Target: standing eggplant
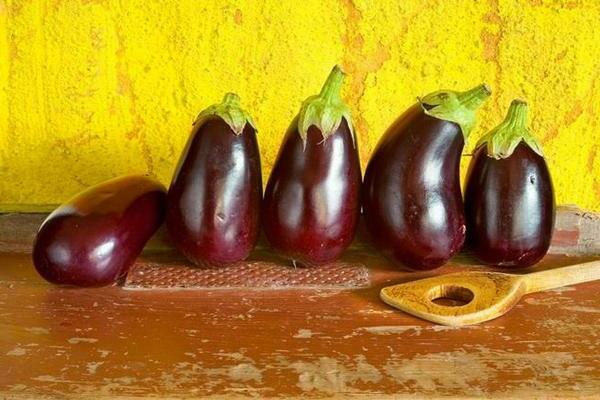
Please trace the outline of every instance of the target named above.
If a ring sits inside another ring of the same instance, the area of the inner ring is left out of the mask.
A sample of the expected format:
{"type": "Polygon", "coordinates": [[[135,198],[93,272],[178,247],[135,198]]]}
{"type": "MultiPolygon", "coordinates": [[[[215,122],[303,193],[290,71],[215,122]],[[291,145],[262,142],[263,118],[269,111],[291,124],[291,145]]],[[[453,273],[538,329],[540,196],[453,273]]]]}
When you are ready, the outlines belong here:
{"type": "Polygon", "coordinates": [[[238,95],[228,92],[221,104],[216,104],[201,112],[197,119],[181,157],[168,192],[167,211],[167,225],[168,231],[176,246],[189,260],[198,265],[224,265],[245,259],[255,245],[259,233],[260,207],[262,196],[262,182],[259,150],[256,138],[256,130],[251,118],[240,106],[238,95]]]}
{"type": "Polygon", "coordinates": [[[463,203],[459,179],[459,163],[464,144],[475,123],[475,111],[490,94],[489,88],[484,84],[465,92],[441,91],[433,93],[421,99],[394,122],[379,142],[366,170],[363,187],[363,210],[367,228],[375,244],[391,258],[409,268],[424,270],[439,267],[449,260],[463,245],[465,234],[463,203]]]}
{"type": "Polygon", "coordinates": [[[35,267],[42,277],[53,283],[81,286],[100,286],[114,283],[127,272],[149,239],[157,230],[164,220],[166,203],[166,189],[154,179],[142,176],[126,176],[104,182],[85,190],[50,214],[42,224],[37,234],[33,248],[33,259],[35,267]]]}
{"type": "Polygon", "coordinates": [[[266,236],[272,247],[284,255],[307,266],[322,264],[336,260],[345,248],[349,246],[355,234],[359,213],[361,175],[359,157],[349,109],[340,96],[344,73],[337,65],[331,72],[320,93],[305,100],[298,115],[288,128],[267,185],[263,205],[263,223],[266,236]]]}
{"type": "Polygon", "coordinates": [[[467,174],[465,197],[465,208],[467,227],[467,242],[477,257],[486,263],[506,267],[525,267],[534,264],[544,256],[549,248],[553,230],[555,215],[555,202],[551,177],[539,144],[529,131],[527,125],[527,104],[520,100],[513,100],[505,120],[481,139],[477,146],[467,174]]]}

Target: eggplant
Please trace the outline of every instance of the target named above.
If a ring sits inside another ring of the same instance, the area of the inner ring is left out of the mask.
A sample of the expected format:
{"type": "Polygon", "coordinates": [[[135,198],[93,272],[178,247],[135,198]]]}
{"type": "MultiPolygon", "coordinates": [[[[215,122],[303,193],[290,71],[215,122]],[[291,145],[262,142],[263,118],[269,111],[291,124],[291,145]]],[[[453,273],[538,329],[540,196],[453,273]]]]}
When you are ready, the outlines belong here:
{"type": "Polygon", "coordinates": [[[194,123],[193,128],[175,171],[168,193],[166,224],[169,234],[177,248],[193,263],[203,266],[220,266],[244,260],[256,244],[260,227],[260,206],[262,198],[262,183],[260,157],[255,126],[249,114],[241,108],[239,96],[228,92],[221,103],[213,105],[202,111],[194,123]]]}
{"type": "Polygon", "coordinates": [[[133,175],[113,179],[92,187],[82,192],[52,212],[41,225],[37,233],[33,247],[33,261],[36,269],[42,277],[51,283],[80,286],[102,286],[114,283],[125,275],[141,252],[145,244],[163,223],[166,206],[166,191],[163,185],[149,177],[133,175]]]}
{"type": "Polygon", "coordinates": [[[280,254],[304,266],[313,266],[335,261],[353,240],[359,216],[361,175],[357,145],[349,109],[340,96],[344,75],[342,70],[336,65],[329,75],[320,93],[305,100],[297,117],[293,120],[286,133],[267,184],[262,208],[264,232],[269,243],[280,254]]]}
{"type": "Polygon", "coordinates": [[[425,270],[436,268],[447,262],[463,245],[465,234],[463,203],[459,179],[459,163],[464,144],[475,122],[475,111],[491,93],[488,87],[484,84],[464,92],[440,91],[427,95],[401,115],[388,129],[379,142],[369,162],[365,173],[362,195],[362,204],[366,228],[373,242],[386,256],[410,269],[425,270]]]}
{"type": "Polygon", "coordinates": [[[477,145],[467,173],[465,192],[465,210],[467,229],[467,243],[477,258],[485,263],[505,267],[525,267],[535,264],[547,253],[551,241],[555,217],[555,203],[553,186],[551,176],[540,146],[527,128],[527,117],[528,107],[525,101],[514,100],[509,109],[506,119],[497,127],[484,136],[477,145]]]}

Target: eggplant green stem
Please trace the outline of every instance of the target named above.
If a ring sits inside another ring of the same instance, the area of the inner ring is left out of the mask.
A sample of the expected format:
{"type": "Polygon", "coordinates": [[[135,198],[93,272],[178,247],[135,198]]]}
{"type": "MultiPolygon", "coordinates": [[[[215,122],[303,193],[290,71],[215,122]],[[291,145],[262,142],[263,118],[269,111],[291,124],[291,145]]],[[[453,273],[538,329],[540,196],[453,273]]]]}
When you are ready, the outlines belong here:
{"type": "Polygon", "coordinates": [[[459,125],[466,141],[474,126],[476,121],[475,112],[490,95],[491,91],[488,85],[484,83],[464,92],[458,92],[446,90],[434,92],[422,98],[418,99],[422,106],[423,110],[426,114],[436,118],[453,122],[459,125]]]}
{"type": "Polygon", "coordinates": [[[487,145],[487,152],[488,156],[496,159],[503,159],[510,156],[521,141],[524,141],[534,152],[543,157],[542,149],[539,143],[530,132],[528,128],[528,105],[524,100],[514,99],[510,106],[506,117],[502,123],[483,136],[477,144],[476,149],[483,145],[487,145]]]}
{"type": "Polygon", "coordinates": [[[321,89],[319,96],[326,101],[331,102],[337,101],[341,101],[341,97],[340,95],[345,75],[339,66],[335,65],[328,77],[326,81],[321,89]]]}
{"type": "Polygon", "coordinates": [[[226,93],[222,101],[222,104],[226,106],[239,108],[240,106],[240,96],[234,93],[229,92],[227,93],[226,93]]]}
{"type": "Polygon", "coordinates": [[[341,90],[345,74],[337,64],[330,73],[319,94],[308,98],[303,102],[298,116],[297,125],[298,132],[303,141],[304,145],[306,145],[308,130],[312,125],[319,129],[324,140],[337,131],[343,119],[345,119],[351,134],[354,146],[356,141],[349,108],[341,97],[341,90]]]}
{"type": "Polygon", "coordinates": [[[240,97],[234,93],[226,93],[221,103],[211,105],[200,113],[194,122],[194,125],[202,123],[207,119],[213,116],[217,116],[227,123],[235,135],[239,136],[243,131],[247,123],[256,131],[255,125],[250,115],[246,111],[241,108],[240,101],[240,97]]]}
{"type": "Polygon", "coordinates": [[[485,100],[491,93],[491,89],[484,83],[467,91],[458,93],[457,97],[460,104],[464,107],[473,111],[479,108],[485,100]]]}

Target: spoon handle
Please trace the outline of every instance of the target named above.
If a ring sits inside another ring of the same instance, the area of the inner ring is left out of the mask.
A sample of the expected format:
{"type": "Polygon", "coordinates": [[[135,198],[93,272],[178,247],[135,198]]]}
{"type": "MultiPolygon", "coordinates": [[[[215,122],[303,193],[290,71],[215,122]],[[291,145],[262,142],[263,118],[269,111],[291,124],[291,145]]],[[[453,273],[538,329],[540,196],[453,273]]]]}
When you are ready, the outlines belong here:
{"type": "Polygon", "coordinates": [[[526,284],[527,293],[532,293],[551,289],[566,286],[592,281],[600,279],[600,260],[593,261],[565,267],[523,275],[522,278],[526,284]]]}

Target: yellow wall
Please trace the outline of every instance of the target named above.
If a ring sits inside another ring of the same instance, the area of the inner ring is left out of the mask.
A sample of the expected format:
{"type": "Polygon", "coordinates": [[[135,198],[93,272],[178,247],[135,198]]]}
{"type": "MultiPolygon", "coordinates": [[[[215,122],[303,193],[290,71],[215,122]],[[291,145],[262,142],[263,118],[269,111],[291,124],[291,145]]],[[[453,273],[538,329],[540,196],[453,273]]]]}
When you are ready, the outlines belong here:
{"type": "Polygon", "coordinates": [[[270,171],[282,135],[304,98],[317,92],[333,64],[340,62],[348,74],[345,94],[354,113],[363,164],[388,124],[418,96],[440,88],[465,89],[486,80],[494,90],[493,97],[480,113],[480,121],[470,140],[471,147],[483,132],[499,122],[513,97],[525,97],[532,106],[532,129],[542,141],[554,178],[558,200],[600,210],[600,0],[488,0],[370,1],[277,0],[253,1],[197,0],[0,0],[0,209],[14,209],[16,204],[56,204],[83,188],[122,173],[149,172],[167,184],[195,116],[202,108],[220,100],[225,91],[237,91],[258,125],[265,175],[270,171]]]}

